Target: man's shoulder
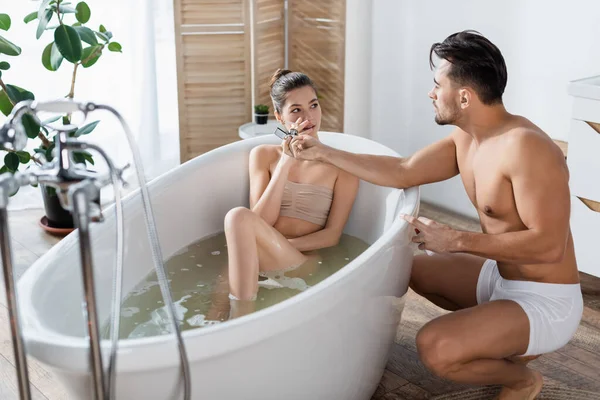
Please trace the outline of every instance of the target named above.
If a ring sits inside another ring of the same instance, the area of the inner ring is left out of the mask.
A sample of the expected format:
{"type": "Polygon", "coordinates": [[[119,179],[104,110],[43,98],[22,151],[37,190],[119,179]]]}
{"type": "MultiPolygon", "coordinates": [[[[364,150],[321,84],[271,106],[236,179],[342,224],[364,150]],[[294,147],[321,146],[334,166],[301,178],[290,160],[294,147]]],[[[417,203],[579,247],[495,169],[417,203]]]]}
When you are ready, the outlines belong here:
{"type": "Polygon", "coordinates": [[[554,153],[554,148],[556,146],[550,137],[544,132],[538,128],[527,126],[518,126],[511,129],[504,134],[504,142],[506,146],[506,150],[515,152],[515,154],[518,154],[534,152],[549,152],[554,153]]]}
{"type": "Polygon", "coordinates": [[[529,166],[535,169],[544,169],[549,172],[557,168],[562,169],[565,163],[563,154],[561,150],[545,132],[539,129],[524,126],[512,129],[505,134],[504,146],[503,153],[506,154],[505,160],[509,170],[520,169],[529,166]]]}

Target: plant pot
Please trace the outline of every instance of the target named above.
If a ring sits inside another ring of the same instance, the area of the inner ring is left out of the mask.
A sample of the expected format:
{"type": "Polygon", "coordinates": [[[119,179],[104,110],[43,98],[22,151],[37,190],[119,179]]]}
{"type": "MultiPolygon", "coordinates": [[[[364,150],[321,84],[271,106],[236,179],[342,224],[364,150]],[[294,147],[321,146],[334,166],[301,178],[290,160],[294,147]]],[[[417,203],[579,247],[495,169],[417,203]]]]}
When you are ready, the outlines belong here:
{"type": "Polygon", "coordinates": [[[71,213],[63,208],[61,204],[54,188],[44,185],[40,185],[47,219],[48,219],[48,225],[55,228],[74,228],[74,221],[71,213]]]}
{"type": "MultiPolygon", "coordinates": [[[[71,229],[74,228],[74,220],[71,213],[63,208],[61,204],[55,189],[52,187],[40,184],[46,216],[48,221],[48,225],[52,228],[67,228],[71,229]]],[[[100,206],[100,198],[92,200],[100,206]]]]}
{"type": "Polygon", "coordinates": [[[255,114],[255,120],[256,124],[263,125],[267,124],[269,115],[267,114],[255,114]]]}

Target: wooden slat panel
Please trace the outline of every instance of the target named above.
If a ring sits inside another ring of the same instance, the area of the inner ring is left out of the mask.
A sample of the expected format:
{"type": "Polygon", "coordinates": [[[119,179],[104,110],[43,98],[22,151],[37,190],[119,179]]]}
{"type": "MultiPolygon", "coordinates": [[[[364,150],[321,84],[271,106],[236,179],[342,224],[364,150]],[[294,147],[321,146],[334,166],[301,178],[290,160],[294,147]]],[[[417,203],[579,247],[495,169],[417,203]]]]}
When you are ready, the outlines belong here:
{"type": "Polygon", "coordinates": [[[345,0],[304,0],[300,2],[293,2],[290,8],[290,29],[289,39],[290,69],[303,72],[310,76],[319,90],[320,101],[323,112],[321,129],[326,130],[343,132],[344,106],[345,36],[345,0]]]}
{"type": "Polygon", "coordinates": [[[243,21],[244,13],[244,2],[240,0],[181,0],[181,21],[183,25],[194,24],[226,24],[239,23],[243,21]]]}
{"type": "Polygon", "coordinates": [[[184,162],[205,152],[237,140],[239,126],[251,120],[250,56],[249,39],[250,33],[249,0],[175,0],[175,14],[179,95],[180,131],[180,160],[184,162]]]}
{"type": "MultiPolygon", "coordinates": [[[[253,119],[251,104],[268,104],[273,113],[268,83],[275,70],[284,67],[285,47],[284,0],[174,0],[179,101],[181,161],[185,161],[213,148],[239,139],[237,133],[239,126],[253,119]]],[[[344,85],[345,0],[304,0],[290,2],[289,21],[289,40],[290,69],[307,73],[312,78],[319,89],[324,116],[321,128],[325,130],[343,131],[344,85]]]]}
{"type": "Polygon", "coordinates": [[[255,73],[256,81],[255,104],[269,104],[271,117],[273,114],[272,102],[270,97],[269,82],[271,77],[278,68],[283,68],[285,62],[284,35],[285,31],[284,20],[284,0],[257,0],[255,9],[256,13],[255,18],[255,73]]]}

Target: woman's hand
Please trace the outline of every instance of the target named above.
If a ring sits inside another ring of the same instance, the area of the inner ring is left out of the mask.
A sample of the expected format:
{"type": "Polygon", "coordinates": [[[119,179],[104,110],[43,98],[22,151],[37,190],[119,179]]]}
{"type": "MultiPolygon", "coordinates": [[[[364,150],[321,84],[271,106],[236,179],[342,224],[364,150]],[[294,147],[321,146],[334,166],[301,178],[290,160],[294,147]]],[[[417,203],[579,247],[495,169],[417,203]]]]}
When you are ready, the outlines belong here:
{"type": "Polygon", "coordinates": [[[302,121],[302,117],[299,117],[296,121],[296,122],[290,124],[290,129],[289,127],[290,133],[295,130],[295,135],[291,135],[294,136],[298,135],[304,131],[306,127],[309,123],[309,120],[302,121]]]}

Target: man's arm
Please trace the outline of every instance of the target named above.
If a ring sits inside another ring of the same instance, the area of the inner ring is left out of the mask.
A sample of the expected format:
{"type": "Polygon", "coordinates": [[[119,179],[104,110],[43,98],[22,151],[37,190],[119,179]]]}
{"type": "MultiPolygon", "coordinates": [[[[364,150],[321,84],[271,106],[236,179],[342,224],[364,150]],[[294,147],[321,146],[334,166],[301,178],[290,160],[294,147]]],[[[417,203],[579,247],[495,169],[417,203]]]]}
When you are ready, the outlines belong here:
{"type": "Polygon", "coordinates": [[[357,154],[336,149],[322,144],[312,137],[301,136],[293,140],[292,148],[297,159],[314,159],[332,164],[337,167],[350,173],[365,181],[381,186],[400,188],[406,188],[444,180],[448,179],[458,174],[458,166],[456,156],[456,148],[453,135],[449,136],[430,145],[418,151],[408,158],[401,158],[388,156],[361,154],[357,154]],[[300,145],[299,150],[295,145],[300,145]]]}
{"type": "Polygon", "coordinates": [[[520,264],[557,263],[563,259],[568,238],[570,218],[570,194],[568,184],[568,172],[564,165],[564,159],[555,150],[548,141],[531,132],[524,132],[515,138],[515,151],[507,152],[508,175],[512,185],[517,211],[526,229],[520,231],[497,234],[485,234],[466,232],[460,232],[454,251],[466,252],[504,262],[520,264]]]}

